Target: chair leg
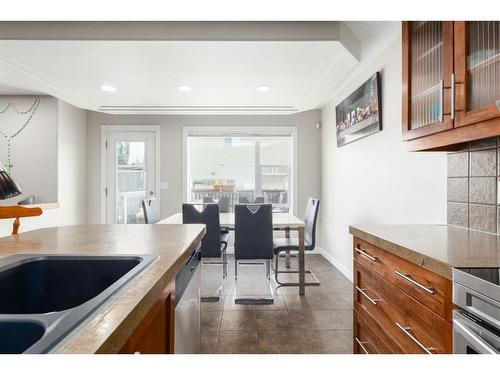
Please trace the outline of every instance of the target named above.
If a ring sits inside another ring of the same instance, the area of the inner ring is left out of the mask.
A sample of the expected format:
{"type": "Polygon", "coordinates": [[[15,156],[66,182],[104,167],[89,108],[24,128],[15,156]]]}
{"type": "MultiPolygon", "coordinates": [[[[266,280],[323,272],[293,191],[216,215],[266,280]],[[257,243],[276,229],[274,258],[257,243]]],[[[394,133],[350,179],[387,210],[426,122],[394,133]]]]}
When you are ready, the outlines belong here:
{"type": "Polygon", "coordinates": [[[274,271],[275,273],[275,280],[278,284],[279,283],[278,278],[278,270],[279,258],[279,254],[276,254],[275,257],[274,271]]]}
{"type": "MultiPolygon", "coordinates": [[[[220,300],[220,297],[222,293],[222,289],[224,284],[224,280],[223,278],[219,287],[218,287],[216,292],[212,295],[203,295],[203,293],[200,297],[201,302],[216,302],[220,300]]],[[[220,262],[213,262],[215,263],[207,262],[203,262],[201,263],[202,271],[202,276],[203,274],[203,269],[205,265],[205,267],[208,265],[220,264],[220,262]]]]}
{"type": "Polygon", "coordinates": [[[228,271],[227,252],[227,250],[224,250],[222,254],[223,260],[223,278],[225,279],[227,277],[228,271]]]}
{"type": "MultiPolygon", "coordinates": [[[[270,281],[271,271],[271,259],[266,259],[264,262],[264,266],[266,271],[266,275],[268,287],[269,287],[270,297],[264,296],[240,296],[236,292],[234,302],[237,304],[253,305],[272,304],[274,303],[273,292],[270,281]]],[[[241,264],[252,265],[262,265],[262,262],[244,262],[241,264]]],[[[235,277],[237,280],[237,262],[236,261],[235,268],[235,277]]]]}
{"type": "MultiPolygon", "coordinates": [[[[275,274],[275,279],[277,283],[281,286],[298,286],[299,284],[300,283],[288,282],[280,282],[278,279],[278,274],[281,273],[289,274],[294,273],[299,273],[299,271],[294,270],[280,271],[278,270],[279,266],[279,253],[275,255],[275,266],[274,270],[275,274]]],[[[319,286],[320,282],[311,270],[305,270],[306,275],[307,274],[311,274],[312,276],[315,281],[311,282],[306,282],[305,285],[308,286],[319,286]]]]}
{"type": "Polygon", "coordinates": [[[235,281],[237,281],[238,277],[238,262],[235,258],[235,281]]]}

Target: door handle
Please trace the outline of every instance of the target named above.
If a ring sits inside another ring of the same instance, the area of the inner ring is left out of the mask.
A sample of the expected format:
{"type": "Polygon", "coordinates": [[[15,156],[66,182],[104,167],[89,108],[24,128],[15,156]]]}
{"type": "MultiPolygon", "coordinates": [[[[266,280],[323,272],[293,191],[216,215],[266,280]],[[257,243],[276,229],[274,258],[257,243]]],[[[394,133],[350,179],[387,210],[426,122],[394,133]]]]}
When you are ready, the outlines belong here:
{"type": "Polygon", "coordinates": [[[440,81],[439,101],[440,112],[439,113],[439,122],[444,122],[444,81],[442,78],[440,81]]]}
{"type": "Polygon", "coordinates": [[[428,293],[431,294],[435,294],[435,289],[432,287],[427,287],[419,283],[412,278],[410,274],[404,273],[402,273],[398,271],[394,271],[395,275],[396,274],[413,285],[414,285],[424,290],[428,293]]]}
{"type": "Polygon", "coordinates": [[[374,299],[369,296],[366,291],[368,290],[366,289],[362,289],[357,286],[355,288],[364,296],[374,305],[377,305],[379,301],[378,299],[374,299]]]}
{"type": "Polygon", "coordinates": [[[450,98],[451,104],[451,118],[452,120],[455,119],[455,98],[456,82],[455,73],[451,74],[451,100],[450,98]]]}
{"type": "Polygon", "coordinates": [[[396,326],[405,334],[415,343],[426,353],[429,354],[433,354],[434,348],[430,347],[427,347],[423,344],[412,334],[411,329],[412,328],[404,326],[397,322],[396,321],[396,326]]]}
{"type": "Polygon", "coordinates": [[[365,346],[367,343],[368,342],[364,342],[360,341],[357,337],[355,339],[359,346],[363,351],[366,354],[370,354],[367,350],[365,346]]]}
{"type": "Polygon", "coordinates": [[[355,247],[355,251],[361,255],[373,261],[377,261],[378,259],[378,257],[370,255],[365,249],[361,248],[360,249],[356,248],[355,247]]]}
{"type": "Polygon", "coordinates": [[[498,351],[492,346],[488,343],[482,339],[480,335],[474,333],[472,330],[468,329],[466,323],[460,318],[453,319],[453,324],[454,334],[459,334],[463,336],[470,344],[474,345],[474,348],[482,354],[498,354],[498,351]]]}

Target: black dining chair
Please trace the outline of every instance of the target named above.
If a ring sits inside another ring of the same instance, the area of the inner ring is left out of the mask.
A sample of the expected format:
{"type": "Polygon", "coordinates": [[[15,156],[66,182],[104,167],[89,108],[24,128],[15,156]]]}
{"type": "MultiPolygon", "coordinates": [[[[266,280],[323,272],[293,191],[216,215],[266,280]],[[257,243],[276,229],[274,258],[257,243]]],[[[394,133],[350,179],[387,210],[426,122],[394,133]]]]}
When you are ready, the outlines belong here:
{"type": "Polygon", "coordinates": [[[271,261],[273,257],[273,234],[272,211],[272,204],[266,204],[258,205],[252,204],[237,204],[235,207],[235,242],[234,246],[235,260],[235,280],[238,281],[238,270],[239,264],[262,264],[253,262],[244,262],[247,261],[264,261],[266,272],[266,277],[269,287],[271,293],[271,297],[257,297],[253,296],[243,297],[237,297],[234,302],[242,304],[270,304],[274,303],[270,286],[270,279],[271,261]]]}
{"type": "Polygon", "coordinates": [[[144,215],[144,219],[146,224],[154,224],[160,221],[160,216],[159,212],[158,201],[154,198],[150,198],[148,199],[142,200],[142,204],[144,215]]]}
{"type": "MultiPolygon", "coordinates": [[[[214,203],[196,204],[192,204],[184,203],[182,206],[183,224],[206,224],[206,233],[201,242],[201,253],[202,259],[209,258],[222,258],[222,262],[218,261],[210,261],[202,260],[202,264],[222,264],[223,268],[222,281],[227,277],[227,246],[229,233],[221,233],[219,211],[219,205],[214,203]],[[201,207],[200,211],[197,207],[201,207]]],[[[202,301],[218,301],[222,288],[222,283],[215,296],[202,296],[202,301]]]]}
{"type": "MultiPolygon", "coordinates": [[[[307,204],[304,222],[305,222],[304,234],[305,246],[305,251],[311,251],[315,249],[316,237],[316,226],[319,210],[319,205],[320,201],[317,199],[309,198],[307,204]]],[[[279,271],[279,257],[281,252],[286,252],[295,251],[299,251],[299,245],[298,238],[291,238],[288,236],[285,238],[275,238],[273,242],[275,260],[274,269],[276,282],[281,285],[285,284],[289,285],[294,283],[283,283],[278,280],[278,275],[282,273],[290,274],[291,273],[298,273],[298,270],[291,270],[279,271]]],[[[306,270],[305,273],[311,274],[315,281],[313,282],[307,282],[306,285],[313,286],[320,285],[320,282],[311,270],[306,270]]]]}

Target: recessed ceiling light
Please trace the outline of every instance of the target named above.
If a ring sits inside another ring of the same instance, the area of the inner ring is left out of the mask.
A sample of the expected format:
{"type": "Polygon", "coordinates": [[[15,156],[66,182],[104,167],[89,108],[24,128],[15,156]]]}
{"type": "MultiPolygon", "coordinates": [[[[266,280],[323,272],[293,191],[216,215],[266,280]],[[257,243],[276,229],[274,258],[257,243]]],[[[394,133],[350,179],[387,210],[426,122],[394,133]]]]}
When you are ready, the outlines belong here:
{"type": "Polygon", "coordinates": [[[101,85],[101,90],[108,92],[115,92],[116,90],[116,88],[115,87],[110,85],[104,84],[105,85],[101,85]]]}
{"type": "Polygon", "coordinates": [[[261,85],[256,87],[256,90],[260,92],[266,92],[270,90],[270,87],[265,85],[261,85]]]}
{"type": "Polygon", "coordinates": [[[178,90],[182,92],[188,92],[192,91],[192,88],[188,86],[183,86],[185,85],[177,87],[178,90]]]}

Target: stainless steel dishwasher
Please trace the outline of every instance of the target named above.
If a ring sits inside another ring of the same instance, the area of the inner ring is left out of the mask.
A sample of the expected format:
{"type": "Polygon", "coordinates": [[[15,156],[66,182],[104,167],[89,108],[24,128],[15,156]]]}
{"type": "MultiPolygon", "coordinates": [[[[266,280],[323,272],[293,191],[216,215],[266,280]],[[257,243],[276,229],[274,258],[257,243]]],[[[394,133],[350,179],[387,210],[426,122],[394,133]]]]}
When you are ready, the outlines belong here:
{"type": "Polygon", "coordinates": [[[177,274],[176,281],[176,296],[174,350],[175,354],[193,354],[200,353],[201,349],[200,336],[200,297],[201,269],[200,265],[201,253],[198,247],[182,270],[177,274]]]}

